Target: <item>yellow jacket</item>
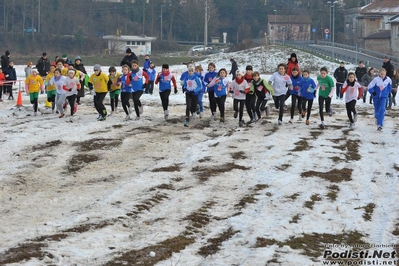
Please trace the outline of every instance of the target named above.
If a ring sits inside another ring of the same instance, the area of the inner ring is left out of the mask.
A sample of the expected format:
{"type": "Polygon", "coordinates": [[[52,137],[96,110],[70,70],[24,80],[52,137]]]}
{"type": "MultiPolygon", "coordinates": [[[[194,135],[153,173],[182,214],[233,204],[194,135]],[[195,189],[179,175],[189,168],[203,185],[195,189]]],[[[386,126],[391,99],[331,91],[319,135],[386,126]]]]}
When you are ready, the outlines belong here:
{"type": "Polygon", "coordinates": [[[55,84],[51,85],[49,83],[52,77],[54,77],[54,73],[49,72],[46,77],[45,80],[45,81],[48,85],[47,86],[47,91],[52,91],[56,89],[55,85],[53,85],[55,84]]]}
{"type": "Polygon", "coordinates": [[[109,80],[109,78],[105,73],[101,72],[100,71],[100,75],[97,76],[94,72],[90,77],[88,82],[92,84],[93,84],[94,91],[97,93],[107,93],[108,91],[107,85],[109,80]]]}
{"type": "Polygon", "coordinates": [[[116,73],[115,77],[111,77],[109,74],[109,78],[112,82],[111,87],[111,92],[118,90],[121,88],[121,84],[117,85],[118,78],[123,74],[117,73],[116,73]]]}
{"type": "Polygon", "coordinates": [[[29,93],[40,92],[41,85],[42,86],[44,86],[44,82],[41,76],[38,75],[34,76],[31,74],[26,78],[25,83],[26,84],[29,91],[29,93]]]}

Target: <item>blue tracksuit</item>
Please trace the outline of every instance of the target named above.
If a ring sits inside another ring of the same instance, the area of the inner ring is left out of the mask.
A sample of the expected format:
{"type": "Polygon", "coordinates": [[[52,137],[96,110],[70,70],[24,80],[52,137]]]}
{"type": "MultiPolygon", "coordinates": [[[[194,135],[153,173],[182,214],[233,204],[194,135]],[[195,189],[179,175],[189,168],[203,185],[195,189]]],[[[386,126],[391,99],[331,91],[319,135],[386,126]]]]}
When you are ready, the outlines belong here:
{"type": "MultiPolygon", "coordinates": [[[[216,77],[218,73],[215,71],[211,72],[207,72],[204,77],[204,81],[205,85],[207,85],[216,77]]],[[[214,92],[217,87],[215,86],[217,85],[207,88],[207,91],[210,92],[214,92]]]]}
{"type": "Polygon", "coordinates": [[[128,76],[129,75],[121,75],[118,79],[117,83],[120,84],[121,84],[121,92],[125,92],[132,93],[133,87],[132,89],[132,84],[126,80],[128,76]]]}
{"type": "Polygon", "coordinates": [[[299,75],[295,77],[293,76],[290,77],[292,82],[293,89],[291,90],[289,90],[291,95],[296,95],[297,97],[300,90],[300,85],[303,79],[302,76],[299,75]]]}
{"type": "Polygon", "coordinates": [[[143,91],[143,79],[144,75],[143,74],[143,70],[140,69],[137,73],[131,72],[131,83],[133,88],[133,92],[143,91]]]}
{"type": "Polygon", "coordinates": [[[373,99],[373,102],[375,110],[375,114],[374,114],[377,121],[378,126],[383,126],[383,122],[385,115],[387,98],[390,93],[391,93],[392,87],[392,83],[391,79],[387,76],[383,79],[379,76],[378,76],[372,80],[368,86],[368,92],[372,95],[373,99]]]}
{"type": "Polygon", "coordinates": [[[190,93],[196,95],[200,94],[199,93],[202,89],[202,83],[200,79],[199,79],[197,75],[194,74],[191,76],[188,75],[186,79],[185,78],[183,87],[186,88],[186,93],[190,93]]]}
{"type": "Polygon", "coordinates": [[[222,97],[227,95],[227,88],[228,82],[227,78],[221,78],[220,76],[220,81],[214,86],[215,90],[215,97],[218,98],[222,97]]]}
{"type": "Polygon", "coordinates": [[[309,77],[310,78],[304,79],[306,78],[302,78],[302,82],[300,84],[300,96],[308,100],[311,100],[315,98],[315,91],[316,85],[313,79],[309,77]]]}

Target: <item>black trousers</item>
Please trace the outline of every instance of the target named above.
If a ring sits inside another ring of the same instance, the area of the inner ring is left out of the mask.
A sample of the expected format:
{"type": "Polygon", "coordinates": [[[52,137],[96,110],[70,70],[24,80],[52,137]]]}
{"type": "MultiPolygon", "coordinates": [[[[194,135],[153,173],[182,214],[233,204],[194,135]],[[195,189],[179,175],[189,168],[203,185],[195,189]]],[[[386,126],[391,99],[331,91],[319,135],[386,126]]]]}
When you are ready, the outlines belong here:
{"type": "Polygon", "coordinates": [[[356,100],[353,100],[347,103],[346,104],[346,108],[348,117],[351,123],[355,123],[354,122],[353,118],[352,113],[355,115],[356,114],[356,110],[355,108],[356,104],[356,100]]]}
{"type": "Polygon", "coordinates": [[[302,97],[300,97],[296,95],[291,95],[292,99],[291,97],[291,114],[290,112],[291,116],[291,119],[293,119],[296,105],[297,102],[297,105],[298,109],[300,115],[302,111],[302,97]]]}
{"type": "Polygon", "coordinates": [[[208,92],[209,102],[209,106],[212,114],[216,112],[216,107],[217,105],[215,96],[214,92],[208,92]]]}
{"type": "Polygon", "coordinates": [[[126,114],[127,115],[129,115],[129,111],[128,108],[130,108],[130,105],[129,101],[131,97],[131,93],[129,92],[121,92],[121,99],[122,107],[126,114]]]}
{"type": "Polygon", "coordinates": [[[70,108],[70,113],[72,117],[74,113],[74,108],[75,102],[77,95],[75,94],[71,95],[66,97],[66,98],[69,104],[70,108]]]}
{"type": "Polygon", "coordinates": [[[284,104],[286,97],[286,95],[284,94],[282,95],[273,97],[275,104],[275,106],[278,110],[279,108],[279,116],[278,120],[282,121],[284,110],[284,104]]]}
{"type": "Polygon", "coordinates": [[[246,94],[245,105],[248,114],[251,119],[253,118],[253,114],[255,113],[255,107],[256,95],[254,94],[248,94],[250,93],[246,94]]]}
{"type": "Polygon", "coordinates": [[[220,112],[220,117],[223,117],[224,118],[225,107],[226,95],[216,98],[215,99],[215,100],[220,112]]]}
{"type": "Polygon", "coordinates": [[[164,111],[167,110],[168,110],[169,101],[169,97],[171,92],[171,90],[166,90],[162,92],[159,92],[159,93],[161,100],[162,106],[164,111]]]}
{"type": "Polygon", "coordinates": [[[244,106],[246,102],[246,100],[244,100],[234,99],[233,103],[233,107],[235,112],[239,112],[239,121],[241,121],[243,117],[243,114],[244,106]]]}
{"type": "Polygon", "coordinates": [[[143,106],[142,105],[140,99],[140,98],[143,93],[143,91],[136,91],[138,92],[133,92],[132,95],[133,99],[134,107],[136,114],[137,117],[140,117],[140,114],[139,107],[143,106]]]}
{"type": "Polygon", "coordinates": [[[309,120],[310,116],[313,103],[313,101],[315,100],[311,99],[302,98],[302,110],[305,110],[306,108],[306,103],[307,105],[307,109],[306,120],[309,120]]]}
{"type": "Polygon", "coordinates": [[[193,93],[186,92],[186,120],[189,120],[190,114],[196,112],[196,110],[198,99],[198,95],[194,95],[193,93]]]}
{"type": "Polygon", "coordinates": [[[107,114],[106,108],[103,103],[103,102],[107,93],[108,92],[104,92],[102,93],[96,93],[95,100],[95,107],[98,113],[102,115],[104,118],[107,114]]]}
{"type": "Polygon", "coordinates": [[[320,95],[318,99],[319,107],[319,113],[321,121],[324,121],[324,115],[323,110],[324,104],[325,102],[325,109],[327,113],[329,112],[331,105],[331,98],[329,97],[325,98],[321,96],[320,95]]]}

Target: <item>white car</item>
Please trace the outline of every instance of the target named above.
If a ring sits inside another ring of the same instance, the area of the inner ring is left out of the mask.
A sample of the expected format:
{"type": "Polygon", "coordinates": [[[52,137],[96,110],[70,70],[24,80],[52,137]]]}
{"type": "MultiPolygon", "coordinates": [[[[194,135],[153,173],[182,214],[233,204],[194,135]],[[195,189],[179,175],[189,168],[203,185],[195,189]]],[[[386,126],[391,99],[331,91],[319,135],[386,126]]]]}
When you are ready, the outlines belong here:
{"type": "Polygon", "coordinates": [[[212,47],[207,47],[209,46],[205,47],[204,45],[197,45],[199,46],[195,46],[190,49],[190,51],[195,52],[200,52],[209,51],[213,49],[212,47]]]}

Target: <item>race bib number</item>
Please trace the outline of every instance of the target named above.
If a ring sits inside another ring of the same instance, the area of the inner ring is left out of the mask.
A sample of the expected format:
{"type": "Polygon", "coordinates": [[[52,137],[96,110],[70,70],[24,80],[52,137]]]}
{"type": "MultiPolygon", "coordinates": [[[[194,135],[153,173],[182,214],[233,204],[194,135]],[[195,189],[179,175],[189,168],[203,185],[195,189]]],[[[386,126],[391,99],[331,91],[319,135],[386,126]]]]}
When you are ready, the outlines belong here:
{"type": "Polygon", "coordinates": [[[217,89],[218,91],[222,91],[223,86],[219,85],[217,89]]]}
{"type": "Polygon", "coordinates": [[[169,76],[164,76],[164,79],[162,79],[166,82],[170,81],[169,80],[169,76]]]}
{"type": "Polygon", "coordinates": [[[138,76],[134,76],[134,80],[133,78],[134,81],[138,81],[139,77],[138,79],[138,76]]]}
{"type": "Polygon", "coordinates": [[[235,95],[238,96],[240,95],[240,93],[237,89],[237,91],[235,91],[235,95]]]}
{"type": "Polygon", "coordinates": [[[258,87],[258,91],[262,91],[264,87],[261,85],[258,87]]]}
{"type": "Polygon", "coordinates": [[[326,89],[325,86],[326,85],[321,85],[322,90],[324,91],[326,89]]]}
{"type": "Polygon", "coordinates": [[[284,76],[284,81],[286,81],[290,80],[290,77],[287,75],[284,76]]]}

